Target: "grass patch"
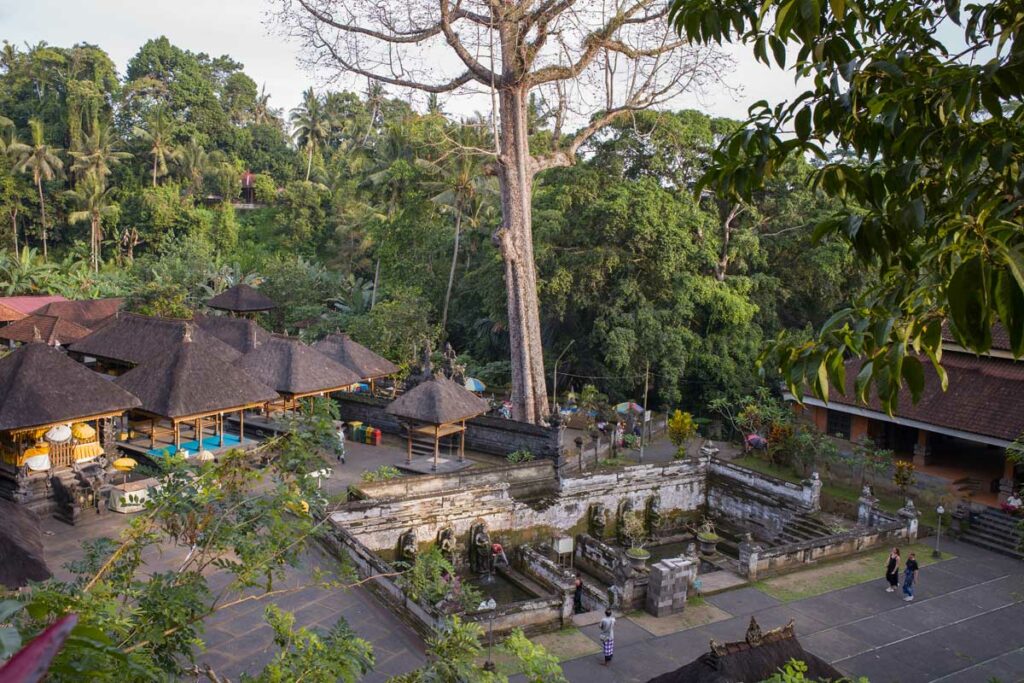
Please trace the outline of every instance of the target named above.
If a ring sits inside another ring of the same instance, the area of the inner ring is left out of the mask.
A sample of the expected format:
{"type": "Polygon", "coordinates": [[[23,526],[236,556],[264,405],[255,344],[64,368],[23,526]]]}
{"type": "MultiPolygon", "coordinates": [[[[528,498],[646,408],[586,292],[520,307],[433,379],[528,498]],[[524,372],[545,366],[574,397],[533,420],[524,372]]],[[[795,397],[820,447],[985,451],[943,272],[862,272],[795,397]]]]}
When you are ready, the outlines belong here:
{"type": "Polygon", "coordinates": [[[746,455],[730,461],[733,463],[761,473],[798,484],[804,479],[798,476],[790,467],[775,465],[753,455],[746,455]]]}
{"type": "MultiPolygon", "coordinates": [[[[887,547],[852,558],[837,560],[804,570],[755,582],[752,586],[784,603],[815,596],[871,581],[878,581],[880,585],[884,579],[885,566],[889,551],[887,547]]],[[[924,567],[937,562],[954,558],[952,554],[944,553],[941,560],[936,560],[931,557],[932,548],[922,544],[914,544],[908,547],[901,548],[903,562],[911,552],[916,553],[919,564],[924,567]]]]}
{"type": "MultiPolygon", "coordinates": [[[[542,646],[551,654],[557,657],[560,662],[564,662],[590,654],[597,654],[601,649],[600,645],[584,634],[577,627],[572,627],[553,632],[529,637],[531,641],[542,646]]],[[[493,651],[493,659],[498,674],[506,676],[513,676],[522,672],[519,662],[497,644],[493,651]]],[[[485,655],[477,659],[477,664],[482,667],[487,658],[485,645],[485,655]]]]}

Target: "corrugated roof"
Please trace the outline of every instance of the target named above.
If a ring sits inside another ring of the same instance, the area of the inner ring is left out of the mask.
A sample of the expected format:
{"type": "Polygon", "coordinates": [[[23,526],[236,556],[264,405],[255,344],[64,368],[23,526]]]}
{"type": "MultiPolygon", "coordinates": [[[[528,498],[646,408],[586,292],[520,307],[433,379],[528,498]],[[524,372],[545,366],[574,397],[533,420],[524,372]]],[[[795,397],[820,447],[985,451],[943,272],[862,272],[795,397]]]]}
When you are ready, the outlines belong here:
{"type": "MultiPolygon", "coordinates": [[[[1006,359],[957,353],[945,353],[942,357],[942,364],[948,375],[948,390],[943,392],[937,375],[926,358],[920,358],[925,367],[925,381],[922,395],[918,403],[914,404],[908,390],[902,391],[895,415],[899,417],[959,431],[1011,441],[1024,432],[1024,363],[1006,359]]],[[[864,363],[864,359],[854,359],[846,362],[846,396],[834,391],[830,393],[830,404],[864,407],[877,412],[884,412],[878,397],[872,394],[867,407],[855,400],[854,385],[856,377],[864,363]]]]}
{"type": "Polygon", "coordinates": [[[70,320],[56,316],[34,313],[10,324],[0,329],[0,338],[22,343],[41,341],[51,346],[60,345],[69,345],[91,334],[90,330],[70,320]]]}
{"type": "MultiPolygon", "coordinates": [[[[185,326],[192,321],[144,316],[121,311],[89,336],[71,345],[69,350],[85,355],[126,364],[137,365],[164,352],[178,344],[184,335],[185,326]]],[[[193,325],[192,335],[193,343],[197,344],[222,361],[229,363],[240,357],[241,353],[202,329],[193,325]]]]}
{"type": "Polygon", "coordinates": [[[257,344],[254,349],[235,362],[235,366],[245,371],[258,380],[282,394],[303,395],[337,390],[360,382],[361,377],[350,369],[334,361],[295,338],[279,335],[273,335],[265,341],[257,344]]]}
{"type": "Polygon", "coordinates": [[[84,417],[126,410],[140,405],[137,398],[59,351],[40,343],[30,343],[19,347],[0,360],[0,430],[12,430],[75,420],[84,417]]]}
{"type": "Polygon", "coordinates": [[[207,302],[207,306],[214,309],[238,312],[256,312],[269,310],[276,307],[275,302],[259,292],[254,288],[245,284],[238,284],[213,297],[207,302]]]}
{"type": "Polygon", "coordinates": [[[338,333],[329,335],[325,338],[313,344],[313,348],[354,371],[363,379],[373,379],[393,374],[399,371],[395,364],[364,346],[350,339],[347,335],[338,333]]]}
{"type": "Polygon", "coordinates": [[[180,418],[221,411],[228,411],[245,406],[276,400],[278,396],[274,390],[251,377],[243,371],[209,352],[209,348],[191,339],[192,326],[184,329],[185,335],[162,352],[115,379],[113,383],[138,397],[143,411],[168,418],[180,418]]]}
{"type": "Polygon", "coordinates": [[[489,403],[471,392],[461,385],[446,378],[435,377],[422,382],[393,401],[386,407],[386,412],[401,417],[421,422],[437,425],[459,422],[486,413],[489,408],[489,403]]]}

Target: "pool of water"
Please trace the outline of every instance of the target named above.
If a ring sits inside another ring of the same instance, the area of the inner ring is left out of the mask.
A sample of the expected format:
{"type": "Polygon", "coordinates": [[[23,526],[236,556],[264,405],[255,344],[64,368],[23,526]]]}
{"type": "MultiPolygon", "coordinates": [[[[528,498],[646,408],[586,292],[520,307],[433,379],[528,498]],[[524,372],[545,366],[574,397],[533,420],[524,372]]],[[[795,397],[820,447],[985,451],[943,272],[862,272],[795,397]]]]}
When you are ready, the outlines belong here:
{"type": "Polygon", "coordinates": [[[535,597],[505,577],[500,574],[493,574],[493,580],[484,581],[484,577],[474,576],[465,581],[481,592],[485,599],[492,597],[499,606],[531,599],[535,597]]]}
{"type": "Polygon", "coordinates": [[[668,558],[675,558],[683,555],[689,542],[676,542],[653,546],[648,546],[646,549],[651,553],[651,557],[647,564],[650,564],[668,558]]]}

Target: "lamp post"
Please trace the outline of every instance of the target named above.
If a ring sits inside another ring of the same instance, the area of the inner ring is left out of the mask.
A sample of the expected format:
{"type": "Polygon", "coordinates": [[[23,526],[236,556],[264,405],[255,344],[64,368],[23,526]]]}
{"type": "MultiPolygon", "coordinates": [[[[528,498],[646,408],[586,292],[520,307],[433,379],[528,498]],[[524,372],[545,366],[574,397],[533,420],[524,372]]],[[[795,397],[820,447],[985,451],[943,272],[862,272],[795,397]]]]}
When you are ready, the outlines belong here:
{"type": "Polygon", "coordinates": [[[938,517],[937,532],[935,546],[935,548],[932,554],[933,558],[941,558],[940,546],[942,523],[942,517],[945,511],[945,510],[941,503],[936,508],[936,512],[938,517]]]}
{"type": "Polygon", "coordinates": [[[558,412],[557,395],[557,372],[560,361],[565,354],[575,342],[573,338],[566,346],[556,360],[554,366],[553,370],[552,401],[553,413],[558,412]]]}
{"type": "Polygon", "coordinates": [[[493,637],[493,625],[496,609],[496,602],[493,597],[485,601],[481,602],[478,608],[479,611],[490,610],[488,644],[488,655],[487,660],[482,667],[486,671],[493,672],[497,669],[492,659],[493,637]]]}

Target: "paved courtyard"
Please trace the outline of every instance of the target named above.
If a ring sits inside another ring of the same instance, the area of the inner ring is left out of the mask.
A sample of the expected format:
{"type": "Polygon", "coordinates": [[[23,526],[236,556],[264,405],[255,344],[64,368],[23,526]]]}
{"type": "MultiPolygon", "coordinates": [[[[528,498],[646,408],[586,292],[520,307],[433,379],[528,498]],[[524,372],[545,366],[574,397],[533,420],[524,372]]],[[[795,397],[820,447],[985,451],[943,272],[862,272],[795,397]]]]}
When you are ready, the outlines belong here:
{"type": "MultiPolygon", "coordinates": [[[[945,548],[957,557],[922,568],[915,602],[905,603],[896,595],[885,592],[882,578],[809,598],[783,603],[755,587],[746,587],[705,598],[716,621],[666,635],[659,635],[658,620],[626,617],[617,621],[614,665],[604,668],[597,653],[564,662],[566,677],[574,683],[646,681],[653,676],[680,668],[708,650],[709,640],[729,641],[742,640],[752,614],[765,630],[795,620],[798,637],[806,649],[828,661],[850,676],[867,676],[872,683],[980,683],[996,678],[1003,683],[1024,682],[1024,564],[965,544],[950,542],[945,548]]],[[[595,653],[598,640],[596,626],[586,626],[580,630],[593,641],[595,653]]]]}

